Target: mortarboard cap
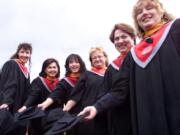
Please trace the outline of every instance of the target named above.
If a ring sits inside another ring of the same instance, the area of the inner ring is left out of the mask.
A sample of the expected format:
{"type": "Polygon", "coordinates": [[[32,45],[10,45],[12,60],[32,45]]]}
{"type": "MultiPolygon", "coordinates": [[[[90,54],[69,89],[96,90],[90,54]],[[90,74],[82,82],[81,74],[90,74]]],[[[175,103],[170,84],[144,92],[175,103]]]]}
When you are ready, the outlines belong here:
{"type": "Polygon", "coordinates": [[[66,114],[62,115],[64,116],[60,118],[59,119],[48,132],[45,133],[45,135],[55,135],[63,132],[69,130],[77,124],[83,119],[83,116],[78,117],[70,114],[66,112],[62,112],[66,114]]]}
{"type": "Polygon", "coordinates": [[[29,120],[45,116],[45,112],[41,109],[35,106],[27,108],[25,111],[19,113],[19,112],[15,114],[15,120],[16,122],[20,122],[29,120]]]}

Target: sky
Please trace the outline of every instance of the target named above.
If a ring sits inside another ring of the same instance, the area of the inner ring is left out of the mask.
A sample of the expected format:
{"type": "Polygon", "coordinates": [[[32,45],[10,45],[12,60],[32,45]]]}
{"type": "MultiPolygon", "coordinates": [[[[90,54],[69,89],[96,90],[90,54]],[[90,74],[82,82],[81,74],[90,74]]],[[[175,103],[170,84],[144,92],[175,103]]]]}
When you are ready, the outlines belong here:
{"type": "MultiPolygon", "coordinates": [[[[89,55],[89,51],[91,47],[100,46],[104,48],[107,53],[109,57],[109,61],[111,61],[118,56],[118,52],[115,50],[114,46],[109,39],[109,35],[114,25],[114,24],[123,22],[128,24],[133,25],[132,14],[132,9],[134,4],[137,0],[0,0],[0,55],[1,53],[0,62],[0,68],[5,63],[16,50],[19,43],[28,42],[32,44],[33,48],[32,60],[31,75],[31,80],[38,76],[39,72],[40,72],[43,61],[48,58],[54,58],[58,60],[60,64],[61,70],[61,79],[64,75],[65,70],[64,66],[65,60],[68,55],[72,53],[77,53],[82,57],[86,64],[88,69],[90,69],[89,55]]],[[[168,12],[172,14],[176,17],[180,17],[180,10],[178,0],[161,0],[168,12]]]]}

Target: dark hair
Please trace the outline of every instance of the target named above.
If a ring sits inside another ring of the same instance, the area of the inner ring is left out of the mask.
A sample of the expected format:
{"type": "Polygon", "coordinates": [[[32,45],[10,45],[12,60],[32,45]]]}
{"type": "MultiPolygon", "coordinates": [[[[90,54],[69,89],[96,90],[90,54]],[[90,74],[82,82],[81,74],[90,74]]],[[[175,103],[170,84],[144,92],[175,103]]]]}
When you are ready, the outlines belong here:
{"type": "MultiPolygon", "coordinates": [[[[10,58],[11,59],[18,59],[19,58],[18,54],[21,49],[28,50],[30,50],[31,55],[32,53],[32,45],[29,43],[27,43],[23,42],[25,43],[20,43],[18,46],[17,50],[16,51],[10,58]]],[[[29,58],[29,68],[31,68],[31,58],[29,58]]]]}
{"type": "Polygon", "coordinates": [[[18,59],[19,58],[18,54],[21,49],[28,50],[30,50],[30,53],[32,53],[32,47],[30,43],[20,43],[18,46],[18,47],[16,51],[10,58],[11,59],[18,59]]]}
{"type": "Polygon", "coordinates": [[[118,23],[120,24],[115,24],[113,28],[109,37],[110,40],[113,44],[114,42],[114,34],[116,30],[121,30],[131,36],[131,37],[134,41],[135,44],[136,42],[136,36],[135,31],[133,27],[127,24],[123,23],[118,23]]]}
{"type": "Polygon", "coordinates": [[[65,76],[67,76],[72,73],[69,67],[69,64],[70,62],[75,60],[75,61],[80,63],[80,68],[79,72],[80,74],[86,71],[86,67],[84,62],[81,57],[77,54],[70,54],[66,59],[65,63],[65,67],[66,71],[65,76]]]}
{"type": "Polygon", "coordinates": [[[52,58],[49,58],[47,59],[43,62],[41,73],[40,71],[39,76],[44,77],[48,76],[47,75],[45,71],[48,66],[52,63],[55,62],[58,68],[58,72],[56,76],[57,79],[60,75],[60,68],[59,63],[56,59],[52,58]]]}

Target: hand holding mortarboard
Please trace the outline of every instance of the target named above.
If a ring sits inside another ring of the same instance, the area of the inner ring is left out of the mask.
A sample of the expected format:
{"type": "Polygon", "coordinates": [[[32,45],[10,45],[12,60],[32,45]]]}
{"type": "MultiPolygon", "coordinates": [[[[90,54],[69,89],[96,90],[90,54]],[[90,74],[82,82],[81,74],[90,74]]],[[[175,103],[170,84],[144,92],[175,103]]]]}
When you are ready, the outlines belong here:
{"type": "Polygon", "coordinates": [[[84,116],[78,116],[72,115],[67,112],[63,112],[61,109],[59,113],[62,113],[63,114],[61,118],[59,118],[57,122],[56,121],[52,128],[45,133],[45,135],[55,135],[60,133],[64,133],[62,132],[69,130],[77,124],[82,121],[83,117],[84,116]]]}
{"type": "Polygon", "coordinates": [[[15,121],[19,122],[28,120],[37,118],[45,116],[45,112],[39,108],[35,106],[34,107],[30,107],[23,111],[24,112],[19,112],[15,114],[15,121]]]}

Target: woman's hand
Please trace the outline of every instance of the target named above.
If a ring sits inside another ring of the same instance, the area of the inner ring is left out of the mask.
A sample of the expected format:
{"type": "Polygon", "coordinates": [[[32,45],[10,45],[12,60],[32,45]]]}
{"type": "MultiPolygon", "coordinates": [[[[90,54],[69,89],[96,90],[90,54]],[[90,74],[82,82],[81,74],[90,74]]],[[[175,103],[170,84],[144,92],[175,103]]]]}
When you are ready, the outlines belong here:
{"type": "Polygon", "coordinates": [[[93,106],[89,106],[87,107],[86,107],[82,110],[84,111],[82,111],[77,115],[80,116],[84,116],[82,117],[86,120],[91,120],[96,116],[98,112],[96,108],[93,106]]]}
{"type": "Polygon", "coordinates": [[[22,107],[17,111],[20,112],[24,112],[27,108],[28,107],[24,106],[22,107]]]}
{"type": "Polygon", "coordinates": [[[40,104],[37,105],[37,107],[42,108],[40,109],[44,110],[50,106],[52,104],[53,104],[54,101],[50,98],[47,98],[45,101],[40,104]]]}
{"type": "Polygon", "coordinates": [[[42,109],[43,110],[44,110],[49,106],[44,102],[42,103],[37,105],[37,107],[42,109]]]}
{"type": "Polygon", "coordinates": [[[65,106],[63,107],[63,111],[68,112],[69,111],[77,104],[76,101],[72,100],[69,100],[65,106]]]}
{"type": "Polygon", "coordinates": [[[8,104],[2,104],[0,107],[0,109],[9,109],[9,108],[8,104]]]}
{"type": "Polygon", "coordinates": [[[64,113],[65,112],[68,112],[71,108],[69,106],[65,105],[63,108],[64,113]]]}

